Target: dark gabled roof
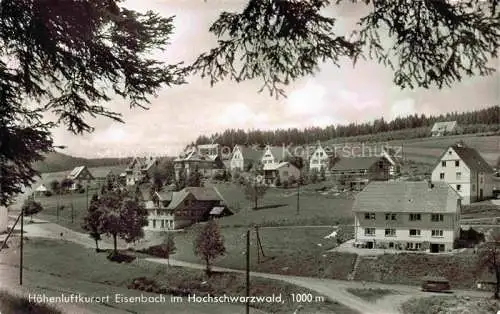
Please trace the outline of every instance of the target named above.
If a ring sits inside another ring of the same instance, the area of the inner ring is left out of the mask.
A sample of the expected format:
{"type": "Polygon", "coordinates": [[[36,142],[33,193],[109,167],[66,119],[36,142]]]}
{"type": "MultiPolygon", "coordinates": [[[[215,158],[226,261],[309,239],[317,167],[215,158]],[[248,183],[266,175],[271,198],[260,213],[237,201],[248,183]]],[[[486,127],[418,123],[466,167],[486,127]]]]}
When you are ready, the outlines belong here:
{"type": "Polygon", "coordinates": [[[333,166],[332,170],[335,171],[361,170],[366,170],[371,168],[376,162],[380,161],[384,157],[358,157],[356,158],[342,158],[333,166]]]}
{"type": "Polygon", "coordinates": [[[456,144],[450,147],[454,148],[453,149],[470,169],[480,172],[492,173],[493,169],[475,149],[462,145],[456,144]]]}
{"type": "Polygon", "coordinates": [[[167,205],[167,209],[176,209],[184,200],[190,193],[184,190],[182,190],[178,192],[173,192],[172,196],[172,200],[168,206],[167,205]]]}
{"type": "Polygon", "coordinates": [[[405,181],[392,182],[384,181],[373,181],[366,186],[356,197],[353,207],[353,212],[407,212],[420,213],[424,212],[429,213],[449,213],[456,212],[457,208],[457,201],[461,197],[447,183],[441,182],[433,183],[431,189],[427,181],[419,181],[415,182],[405,181]]]}
{"type": "Polygon", "coordinates": [[[212,187],[187,187],[182,190],[190,193],[194,196],[196,200],[206,201],[217,200],[222,200],[222,199],[219,193],[212,187]]]}
{"type": "Polygon", "coordinates": [[[171,201],[172,199],[173,192],[171,191],[160,191],[156,193],[159,199],[159,201],[171,201]]]}
{"type": "Polygon", "coordinates": [[[257,161],[260,160],[263,154],[263,151],[250,147],[243,146],[239,146],[239,150],[241,151],[244,161],[245,160],[257,161]]]}

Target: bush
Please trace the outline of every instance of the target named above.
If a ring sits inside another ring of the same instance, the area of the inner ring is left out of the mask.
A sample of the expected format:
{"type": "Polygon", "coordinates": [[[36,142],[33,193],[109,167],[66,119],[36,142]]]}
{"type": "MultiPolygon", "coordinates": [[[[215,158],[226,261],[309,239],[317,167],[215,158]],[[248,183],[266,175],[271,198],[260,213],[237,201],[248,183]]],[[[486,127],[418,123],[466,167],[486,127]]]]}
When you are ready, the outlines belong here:
{"type": "Polygon", "coordinates": [[[54,194],[50,191],[46,191],[45,193],[44,191],[44,196],[49,197],[53,195],[54,194]]]}
{"type": "Polygon", "coordinates": [[[23,297],[11,295],[7,293],[2,291],[0,294],[0,312],[5,313],[26,313],[49,314],[61,314],[60,311],[48,305],[41,303],[36,303],[23,297]]]}
{"type": "Polygon", "coordinates": [[[107,257],[107,259],[113,262],[122,263],[131,263],[136,258],[135,256],[131,256],[126,254],[111,252],[107,257]]]}

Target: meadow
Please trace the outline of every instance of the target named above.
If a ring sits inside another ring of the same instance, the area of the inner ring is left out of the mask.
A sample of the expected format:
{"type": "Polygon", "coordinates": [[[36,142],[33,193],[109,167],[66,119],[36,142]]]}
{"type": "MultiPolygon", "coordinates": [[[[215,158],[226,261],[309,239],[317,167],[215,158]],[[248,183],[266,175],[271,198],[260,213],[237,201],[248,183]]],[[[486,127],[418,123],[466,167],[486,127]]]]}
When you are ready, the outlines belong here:
{"type": "MultiPolygon", "coordinates": [[[[209,277],[201,270],[188,269],[149,262],[142,259],[137,259],[130,263],[119,264],[108,261],[106,257],[106,252],[98,253],[91,249],[87,249],[70,242],[39,239],[31,239],[26,242],[25,249],[25,262],[26,268],[29,272],[42,275],[49,274],[66,280],[74,285],[69,290],[76,291],[82,291],[78,281],[121,288],[131,288],[131,284],[142,278],[148,278],[165,291],[176,290],[187,290],[190,294],[205,295],[221,295],[225,294],[236,296],[244,295],[245,289],[245,275],[234,273],[216,273],[209,277]]],[[[310,293],[310,290],[280,281],[260,278],[252,278],[250,294],[254,296],[268,296],[282,293],[285,303],[256,303],[255,308],[270,313],[290,313],[294,311],[297,305],[289,300],[289,294],[294,293],[310,293]]],[[[305,304],[303,310],[308,313],[355,313],[349,309],[335,302],[327,300],[326,302],[305,304]]],[[[228,313],[233,306],[235,310],[243,309],[244,305],[236,305],[204,304],[213,308],[213,313],[228,313]]],[[[1,263],[16,265],[17,261],[17,251],[12,251],[10,255],[0,257],[1,263]]],[[[146,313],[148,304],[142,304],[133,311],[146,313]]],[[[105,294],[100,291],[92,291],[94,295],[105,294]]],[[[189,308],[190,304],[181,304],[189,308]]],[[[195,310],[194,305],[190,310],[195,310]]]]}

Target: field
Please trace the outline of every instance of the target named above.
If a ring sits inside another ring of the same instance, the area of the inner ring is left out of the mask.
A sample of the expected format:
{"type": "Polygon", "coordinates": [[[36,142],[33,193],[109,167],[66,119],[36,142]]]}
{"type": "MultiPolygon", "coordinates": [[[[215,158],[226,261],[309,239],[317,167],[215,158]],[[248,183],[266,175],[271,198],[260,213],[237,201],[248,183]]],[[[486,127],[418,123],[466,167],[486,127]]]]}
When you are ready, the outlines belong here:
{"type": "MultiPolygon", "coordinates": [[[[68,282],[83,280],[93,283],[103,284],[113,287],[128,287],[140,277],[153,279],[157,285],[168,289],[188,290],[191,294],[195,293],[199,295],[244,295],[245,287],[245,278],[243,274],[217,273],[208,278],[203,271],[170,266],[148,262],[138,259],[128,264],[120,264],[109,262],[106,258],[106,253],[97,253],[90,249],[86,249],[70,242],[35,239],[29,239],[25,246],[25,261],[27,269],[34,272],[47,273],[62,278],[67,278],[68,282]]],[[[251,295],[259,296],[266,296],[282,294],[285,303],[257,303],[255,307],[264,311],[272,313],[291,313],[297,305],[289,300],[289,294],[294,293],[306,293],[311,291],[284,282],[258,278],[252,278],[251,295]]],[[[304,310],[309,313],[354,313],[348,309],[334,302],[327,301],[323,303],[304,304],[304,310]]],[[[18,262],[15,250],[8,260],[4,255],[0,256],[0,262],[9,264],[18,262]]],[[[79,287],[75,286],[70,290],[79,291],[79,287]]],[[[99,294],[99,290],[93,293],[99,294]]]]}
{"type": "MultiPolygon", "coordinates": [[[[500,135],[487,136],[483,136],[475,134],[467,134],[465,135],[458,135],[439,137],[431,137],[415,139],[386,141],[365,141],[366,149],[365,154],[369,154],[368,148],[372,148],[372,151],[376,153],[381,151],[381,146],[386,145],[397,149],[402,148],[400,157],[403,157],[408,160],[430,164],[434,164],[445,149],[460,140],[463,140],[465,144],[479,151],[485,160],[491,164],[495,164],[497,159],[500,154],[500,135]]],[[[361,141],[349,141],[349,139],[345,139],[346,143],[343,142],[329,145],[339,145],[351,147],[360,145],[361,141]]]]}
{"type": "Polygon", "coordinates": [[[353,201],[349,195],[336,195],[330,191],[326,193],[315,191],[316,188],[328,185],[328,183],[306,186],[300,188],[299,203],[299,211],[297,214],[297,192],[296,188],[287,189],[279,188],[269,188],[263,198],[259,200],[257,210],[253,209],[254,204],[245,198],[242,185],[229,184],[216,184],[217,187],[231,208],[234,208],[237,213],[231,216],[223,218],[219,221],[222,227],[234,227],[245,226],[255,224],[263,226],[318,225],[332,225],[352,223],[353,219],[351,210],[353,201]]]}
{"type": "MultiPolygon", "coordinates": [[[[258,251],[258,244],[255,229],[251,233],[251,246],[250,253],[252,270],[264,272],[325,278],[346,279],[353,266],[355,258],[355,254],[343,254],[326,252],[337,244],[334,239],[324,239],[325,236],[331,233],[332,229],[326,228],[259,228],[259,234],[262,246],[263,256],[258,251]],[[257,261],[260,255],[260,263],[257,261]]],[[[225,267],[237,269],[244,269],[246,264],[246,228],[235,228],[222,228],[221,233],[227,251],[226,255],[216,260],[215,265],[225,267]]],[[[176,234],[175,239],[177,253],[171,257],[178,260],[198,263],[202,262],[194,253],[193,243],[201,226],[191,228],[185,232],[176,234]]]]}

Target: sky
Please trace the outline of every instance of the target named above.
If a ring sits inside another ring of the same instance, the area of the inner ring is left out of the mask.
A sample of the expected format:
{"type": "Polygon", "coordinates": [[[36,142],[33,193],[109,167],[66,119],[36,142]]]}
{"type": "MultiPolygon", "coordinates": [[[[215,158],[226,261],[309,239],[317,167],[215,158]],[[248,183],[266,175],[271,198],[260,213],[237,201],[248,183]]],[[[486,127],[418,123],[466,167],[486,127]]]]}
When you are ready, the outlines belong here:
{"type": "MultiPolygon", "coordinates": [[[[241,83],[226,81],[211,87],[209,81],[196,77],[188,78],[189,84],[163,88],[151,102],[148,110],[137,108],[130,109],[126,102],[118,98],[106,103],[107,107],[122,114],[125,124],[114,122],[105,118],[97,118],[89,121],[96,130],[90,134],[74,136],[62,126],[53,130],[55,145],[65,145],[64,153],[80,157],[116,157],[152,155],[159,156],[176,155],[189,143],[193,141],[200,135],[209,135],[230,128],[255,129],[297,128],[369,121],[382,116],[387,120],[416,113],[434,114],[478,109],[500,103],[500,76],[498,72],[493,76],[468,78],[443,90],[434,89],[402,90],[392,84],[393,72],[373,61],[358,61],[355,68],[345,59],[340,67],[327,63],[321,66],[319,73],[295,82],[286,88],[287,97],[278,99],[265,92],[259,93],[261,85],[258,80],[241,83]]],[[[160,60],[171,63],[194,61],[197,55],[213,47],[216,38],[207,30],[222,11],[237,11],[245,2],[241,0],[127,0],[123,3],[127,8],[139,11],[153,10],[166,17],[175,15],[175,31],[166,50],[157,56],[160,60]]],[[[338,20],[338,32],[345,32],[361,12],[358,7],[344,6],[331,11],[338,20]]]]}

